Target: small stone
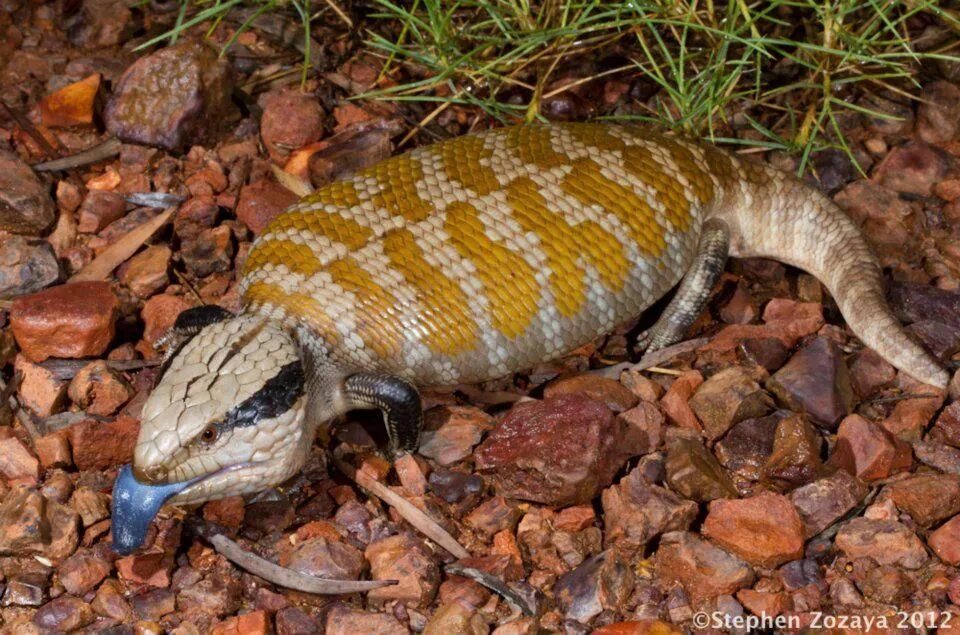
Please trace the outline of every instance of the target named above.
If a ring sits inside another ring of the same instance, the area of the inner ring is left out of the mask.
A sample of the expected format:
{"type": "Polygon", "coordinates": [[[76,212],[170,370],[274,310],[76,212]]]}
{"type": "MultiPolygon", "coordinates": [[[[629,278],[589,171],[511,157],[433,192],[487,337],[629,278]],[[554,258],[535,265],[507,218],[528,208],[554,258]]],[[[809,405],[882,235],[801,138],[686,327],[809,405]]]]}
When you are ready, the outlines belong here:
{"type": "Polygon", "coordinates": [[[64,632],[70,632],[79,629],[93,621],[94,615],[89,605],[82,600],[68,595],[64,595],[52,600],[39,609],[33,617],[33,622],[38,628],[64,632]]]}
{"type": "Polygon", "coordinates": [[[601,497],[606,531],[604,537],[605,547],[614,547],[630,561],[642,553],[647,543],[656,536],[666,532],[686,530],[690,527],[699,512],[699,506],[691,501],[681,499],[668,490],[647,482],[638,467],[632,471],[617,484],[604,490],[601,497]]]}
{"type": "Polygon", "coordinates": [[[271,632],[270,620],[265,611],[257,610],[233,617],[227,619],[213,626],[211,633],[214,635],[266,635],[271,632]]]}
{"type": "MultiPolygon", "coordinates": [[[[439,468],[430,473],[428,480],[428,487],[431,492],[449,504],[463,503],[469,500],[475,501],[482,491],[484,486],[483,479],[475,474],[468,474],[460,471],[443,468],[439,468]]],[[[473,506],[465,503],[465,507],[473,506]]]]}
{"type": "Polygon", "coordinates": [[[901,523],[891,520],[881,520],[859,517],[849,521],[842,526],[836,536],[835,545],[850,559],[869,557],[881,564],[897,565],[909,569],[918,569],[927,559],[927,553],[922,542],[913,532],[901,523]]]}
{"type": "Polygon", "coordinates": [[[122,194],[114,191],[96,190],[89,190],[86,195],[77,213],[77,230],[81,233],[98,233],[110,224],[124,216],[126,212],[126,202],[122,194]]]}
{"type": "Polygon", "coordinates": [[[45,498],[38,493],[27,488],[16,488],[7,493],[0,505],[0,553],[12,555],[22,555],[35,554],[44,556],[55,561],[59,561],[73,553],[77,546],[79,539],[77,514],[70,508],[45,498]]]}
{"type": "Polygon", "coordinates": [[[101,584],[91,604],[92,608],[96,614],[122,622],[133,621],[134,617],[132,609],[120,589],[120,583],[114,579],[109,579],[101,584]]]}
{"type": "Polygon", "coordinates": [[[893,148],[874,173],[873,180],[897,192],[922,196],[932,196],[934,184],[945,179],[951,171],[951,156],[944,151],[921,141],[910,141],[903,145],[893,148]]]}
{"type": "Polygon", "coordinates": [[[867,399],[873,396],[878,390],[893,383],[896,377],[896,369],[871,349],[863,349],[854,358],[850,368],[851,382],[854,389],[861,399],[867,399]]]}
{"type": "Polygon", "coordinates": [[[637,405],[640,399],[628,389],[617,381],[592,373],[583,373],[577,375],[561,378],[550,383],[544,390],[544,396],[547,398],[555,396],[580,393],[603,403],[611,410],[616,413],[624,412],[637,405]]]}
{"type": "Polygon", "coordinates": [[[245,514],[245,502],[242,496],[233,496],[212,501],[206,503],[203,508],[203,515],[204,519],[232,529],[239,529],[243,522],[245,514]]]}
{"type": "Polygon", "coordinates": [[[769,372],[775,372],[785,364],[789,356],[790,350],[781,340],[771,337],[755,337],[744,339],[736,349],[743,360],[757,364],[769,372]]]}
{"type": "Polygon", "coordinates": [[[193,40],[187,40],[142,57],[127,69],[115,84],[112,95],[105,108],[104,119],[107,129],[123,141],[160,147],[172,151],[182,149],[185,145],[214,140],[214,135],[222,129],[233,109],[230,101],[231,75],[226,57],[221,58],[213,47],[193,40]]]}
{"type": "Polygon", "coordinates": [[[295,88],[286,87],[263,94],[259,99],[263,112],[260,124],[260,133],[264,144],[272,160],[281,164],[292,151],[317,141],[323,136],[324,112],[316,98],[295,88]]]}
{"type": "Polygon", "coordinates": [[[152,552],[129,556],[116,560],[115,565],[120,579],[128,583],[151,586],[157,588],[166,588],[170,586],[170,577],[173,566],[172,557],[167,557],[164,553],[152,552]]]}
{"type": "Polygon", "coordinates": [[[424,429],[418,453],[432,459],[442,466],[449,466],[470,456],[474,448],[482,439],[483,435],[494,427],[494,418],[477,408],[458,406],[440,406],[429,410],[424,414],[424,429]]]}
{"type": "Polygon", "coordinates": [[[201,613],[219,617],[223,617],[234,614],[241,607],[241,585],[237,579],[223,573],[214,573],[195,584],[178,592],[176,601],[178,611],[182,614],[201,613]]]}
{"type": "Polygon", "coordinates": [[[367,594],[368,600],[374,604],[381,604],[395,599],[420,608],[428,606],[436,594],[440,580],[439,567],[430,550],[411,534],[403,533],[373,542],[366,549],[364,555],[370,564],[372,580],[394,579],[400,582],[396,585],[374,589],[367,594]]]}
{"type": "Polygon", "coordinates": [[[680,427],[698,431],[702,430],[700,424],[688,403],[689,400],[697,389],[703,382],[703,376],[697,371],[689,371],[677,378],[664,395],[660,402],[662,408],[670,421],[680,427]]]}
{"type": "Polygon", "coordinates": [[[394,466],[401,484],[408,493],[416,497],[423,497],[427,490],[427,481],[423,470],[413,454],[405,454],[395,460],[394,466]]]}
{"type": "Polygon", "coordinates": [[[607,551],[587,559],[576,568],[558,579],[554,591],[558,602],[565,612],[565,617],[586,624],[603,611],[622,611],[634,588],[634,575],[630,567],[622,560],[616,552],[607,551]]]}
{"type": "Polygon", "coordinates": [[[52,433],[35,439],[35,448],[41,467],[45,470],[49,470],[55,468],[63,468],[72,466],[72,458],[69,444],[65,435],[58,433],[52,433]]]}
{"type": "Polygon", "coordinates": [[[83,0],[77,12],[67,17],[67,36],[72,44],[83,49],[97,49],[114,47],[123,43],[132,36],[137,27],[131,8],[121,1],[113,0],[83,0]]]}
{"type": "Polygon", "coordinates": [[[11,308],[10,319],[14,335],[24,355],[33,362],[40,362],[50,357],[81,358],[101,355],[106,351],[114,336],[115,321],[120,305],[107,282],[79,282],[55,287],[31,295],[18,297],[11,308]]]}
{"type": "Polygon", "coordinates": [[[18,394],[20,403],[31,410],[39,417],[48,417],[58,412],[63,408],[67,393],[67,383],[59,378],[51,371],[31,362],[21,355],[17,355],[14,362],[14,370],[21,378],[18,394]]]}
{"type": "Polygon", "coordinates": [[[763,473],[768,480],[793,485],[802,485],[816,478],[822,467],[820,456],[822,438],[804,416],[795,414],[785,418],[778,423],[775,434],[773,448],[763,467],[763,473]]]}
{"type": "Polygon", "coordinates": [[[256,235],[262,233],[269,223],[289,207],[297,202],[298,196],[273,180],[261,179],[243,187],[237,204],[236,211],[237,218],[252,232],[256,235]]]}
{"type": "Polygon", "coordinates": [[[952,325],[960,329],[960,292],[937,288],[933,285],[904,282],[892,282],[889,286],[887,293],[890,305],[899,319],[907,324],[927,320],[952,325]]]}
{"type": "Polygon", "coordinates": [[[38,235],[51,226],[56,216],[55,204],[51,197],[47,186],[43,184],[33,170],[14,153],[0,148],[0,230],[17,234],[38,235]]]}
{"type": "Polygon", "coordinates": [[[955,474],[960,474],[960,450],[937,441],[929,440],[912,443],[913,451],[917,459],[924,464],[946,473],[955,474]]]}
{"type": "Polygon", "coordinates": [[[802,556],[804,544],[803,525],[795,507],[786,496],[765,492],[755,496],[739,500],[715,500],[710,503],[709,511],[703,526],[704,536],[733,552],[752,564],[763,567],[773,567],[802,556]]]}
{"type": "Polygon", "coordinates": [[[863,500],[868,490],[864,483],[844,470],[837,470],[834,474],[797,488],[789,493],[789,497],[799,514],[804,526],[804,537],[808,539],[818,534],[841,518],[863,500]]]}
{"type": "Polygon", "coordinates": [[[112,569],[112,565],[109,561],[90,551],[79,551],[64,560],[58,570],[59,580],[68,593],[81,597],[96,588],[110,573],[112,569]]]}
{"type": "Polygon", "coordinates": [[[865,419],[859,415],[854,414],[845,418],[839,426],[834,451],[828,462],[843,469],[865,481],[870,481],[885,478],[894,472],[909,469],[912,462],[912,455],[909,446],[894,438],[881,427],[865,419]]]}
{"type": "Polygon", "coordinates": [[[639,455],[645,455],[655,451],[662,445],[664,436],[663,431],[665,420],[664,416],[654,402],[645,402],[617,415],[617,421],[626,427],[626,436],[625,447],[629,448],[631,453],[639,455]]]}
{"type": "Polygon", "coordinates": [[[748,324],[754,321],[760,312],[756,301],[751,295],[747,289],[746,285],[741,281],[736,287],[733,294],[725,305],[720,310],[720,319],[727,324],[748,324]]]}
{"type": "Polygon", "coordinates": [[[184,264],[190,273],[199,278],[205,277],[213,273],[222,273],[230,270],[233,262],[233,256],[235,251],[231,229],[224,224],[213,228],[203,229],[194,240],[182,244],[180,253],[184,264]]]}
{"type": "Polygon", "coordinates": [[[957,136],[960,119],[960,88],[948,81],[935,81],[924,86],[919,98],[917,107],[916,130],[917,136],[924,141],[931,144],[937,144],[949,142],[957,136]]]}
{"type": "Polygon", "coordinates": [[[718,498],[737,497],[737,492],[729,477],[713,455],[701,442],[693,439],[678,438],[668,443],[666,465],[666,480],[671,488],[685,498],[701,502],[707,502],[718,498]]]}
{"type": "MultiPolygon", "coordinates": [[[[361,633],[372,635],[406,635],[410,632],[404,627],[391,615],[383,613],[373,613],[352,608],[338,604],[328,612],[326,626],[325,635],[355,635],[361,633]]],[[[278,635],[280,635],[278,626],[278,635]]]]}
{"type": "Polygon", "coordinates": [[[771,377],[767,386],[790,410],[809,414],[814,423],[828,429],[834,430],[840,419],[852,411],[852,389],[848,371],[840,350],[833,341],[823,336],[818,336],[791,357],[787,364],[771,377]]]}
{"type": "Polygon", "coordinates": [[[341,541],[331,541],[323,537],[316,537],[298,543],[288,552],[281,555],[280,564],[293,570],[315,577],[348,580],[358,580],[366,565],[362,553],[354,547],[341,541]]]}
{"type": "Polygon", "coordinates": [[[153,245],[133,257],[119,268],[118,275],[119,280],[136,295],[141,298],[148,298],[166,287],[169,282],[168,272],[172,255],[170,248],[166,245],[153,245]]]}
{"type": "Polygon", "coordinates": [[[467,515],[464,521],[467,525],[491,536],[502,530],[513,529],[519,520],[522,513],[516,506],[511,504],[502,496],[494,496],[478,506],[467,515]]]}
{"type": "Polygon", "coordinates": [[[164,294],[152,297],[144,305],[142,312],[142,317],[145,324],[144,339],[152,345],[161,337],[167,334],[172,327],[180,313],[192,307],[192,303],[182,297],[164,294]]]}
{"type": "Polygon", "coordinates": [[[88,527],[110,516],[109,507],[109,499],[107,495],[97,491],[87,486],[80,486],[75,489],[70,501],[70,505],[80,516],[84,527],[88,527]]]}
{"type": "Polygon", "coordinates": [[[37,292],[57,282],[60,276],[60,267],[53,249],[47,241],[19,236],[9,236],[0,241],[0,298],[9,298],[37,292]]]}
{"type": "MultiPolygon", "coordinates": [[[[276,635],[310,635],[320,632],[318,623],[312,616],[297,607],[288,607],[277,612],[275,618],[276,635]]],[[[335,623],[332,620],[325,633],[333,633],[338,632],[342,635],[352,635],[352,631],[336,631],[338,623],[342,623],[339,615],[335,623]]],[[[338,605],[334,607],[328,615],[331,615],[342,607],[338,605]]],[[[397,635],[406,635],[407,631],[402,629],[397,635]]],[[[377,612],[376,616],[381,615],[386,618],[391,617],[377,612]]],[[[372,632],[362,630],[354,632],[372,632]]]]}
{"type": "Polygon", "coordinates": [[[422,631],[423,635],[446,635],[455,633],[459,635],[485,635],[489,634],[489,628],[485,620],[476,610],[455,602],[441,605],[428,620],[422,631]]]}
{"type": "Polygon", "coordinates": [[[115,413],[133,397],[135,391],[128,381],[118,372],[110,368],[104,360],[98,360],[86,365],[75,375],[68,388],[68,394],[74,404],[85,410],[88,415],[99,416],[108,416],[115,413]]]}
{"type": "Polygon", "coordinates": [[[731,429],[714,447],[714,452],[720,464],[727,469],[748,480],[757,481],[762,477],[764,466],[773,450],[778,423],[791,414],[786,411],[777,411],[765,417],[744,420],[734,425],[731,429]]]}
{"type": "MultiPolygon", "coordinates": [[[[906,441],[919,440],[923,431],[941,408],[944,400],[942,394],[931,394],[931,397],[911,398],[898,401],[890,414],[881,424],[883,428],[897,438],[906,441]]],[[[919,394],[934,390],[905,377],[900,380],[906,390],[919,394]]]]}
{"type": "Polygon", "coordinates": [[[704,432],[709,440],[715,440],[722,436],[735,424],[745,419],[762,416],[773,409],[773,400],[760,386],[747,371],[738,367],[731,367],[716,373],[699,386],[687,403],[703,426],[704,432]]]}
{"type": "Polygon", "coordinates": [[[578,532],[592,526],[596,520],[596,514],[592,506],[588,505],[581,505],[562,509],[559,513],[556,520],[555,525],[556,529],[572,532],[578,532]]]}
{"type": "Polygon", "coordinates": [[[738,557],[712,544],[695,533],[687,532],[669,532],[662,537],[655,557],[657,580],[661,588],[668,589],[677,584],[682,586],[691,599],[696,601],[714,598],[720,595],[733,593],[752,584],[754,577],[751,567],[738,557]]]}
{"type": "Polygon", "coordinates": [[[860,588],[866,597],[884,604],[896,604],[907,598],[914,590],[912,581],[901,569],[888,565],[881,565],[868,572],[864,581],[860,584],[860,588]]]}
{"type": "Polygon", "coordinates": [[[960,514],[950,519],[930,534],[927,540],[930,547],[942,561],[953,566],[960,564],[960,514]]]}
{"type": "Polygon", "coordinates": [[[67,432],[70,436],[74,463],[80,470],[107,469],[130,461],[139,431],[140,423],[131,417],[122,415],[112,422],[104,422],[93,420],[85,420],[68,427],[67,432]]]}
{"type": "Polygon", "coordinates": [[[0,439],[0,473],[8,483],[23,483],[35,486],[39,478],[39,461],[22,441],[15,437],[0,439]]]}
{"type": "Polygon", "coordinates": [[[742,589],[735,594],[737,599],[752,615],[763,617],[767,616],[774,617],[792,610],[793,606],[789,595],[783,592],[761,591],[750,589],[742,589]]]}
{"type": "Polygon", "coordinates": [[[626,430],[614,417],[611,411],[601,403],[580,395],[564,395],[540,401],[532,401],[515,405],[474,454],[477,469],[490,477],[499,495],[561,506],[584,503],[590,500],[609,484],[630,453],[625,446],[626,430]]]}
{"type": "Polygon", "coordinates": [[[929,527],[960,512],[960,476],[946,474],[916,474],[885,486],[884,491],[902,512],[906,512],[921,527],[929,527]],[[933,500],[937,504],[930,504],[933,500]]]}
{"type": "Polygon", "coordinates": [[[160,620],[163,616],[176,611],[175,595],[170,589],[151,589],[135,595],[131,599],[131,604],[135,613],[142,619],[147,620],[156,621],[160,620]]]}

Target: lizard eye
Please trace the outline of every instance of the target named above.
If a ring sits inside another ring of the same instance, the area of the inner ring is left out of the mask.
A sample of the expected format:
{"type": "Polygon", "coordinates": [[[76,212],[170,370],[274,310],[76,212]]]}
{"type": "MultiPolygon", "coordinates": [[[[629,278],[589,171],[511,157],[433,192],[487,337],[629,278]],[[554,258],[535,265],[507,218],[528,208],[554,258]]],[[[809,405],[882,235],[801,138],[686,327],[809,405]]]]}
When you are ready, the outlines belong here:
{"type": "Polygon", "coordinates": [[[200,440],[202,444],[207,445],[211,444],[217,440],[219,436],[219,429],[214,423],[206,427],[202,432],[200,436],[200,440]]]}

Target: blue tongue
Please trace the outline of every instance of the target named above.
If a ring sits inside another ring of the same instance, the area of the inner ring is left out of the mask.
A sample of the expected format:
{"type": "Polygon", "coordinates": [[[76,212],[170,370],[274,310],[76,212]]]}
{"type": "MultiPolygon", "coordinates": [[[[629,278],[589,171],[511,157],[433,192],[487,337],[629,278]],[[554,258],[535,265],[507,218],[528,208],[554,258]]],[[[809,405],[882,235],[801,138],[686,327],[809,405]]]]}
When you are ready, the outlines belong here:
{"type": "Polygon", "coordinates": [[[155,485],[140,483],[134,476],[129,464],[122,467],[115,481],[111,505],[113,550],[122,555],[127,555],[142,545],[151,522],[162,505],[169,499],[193,484],[197,479],[173,483],[155,485]]]}

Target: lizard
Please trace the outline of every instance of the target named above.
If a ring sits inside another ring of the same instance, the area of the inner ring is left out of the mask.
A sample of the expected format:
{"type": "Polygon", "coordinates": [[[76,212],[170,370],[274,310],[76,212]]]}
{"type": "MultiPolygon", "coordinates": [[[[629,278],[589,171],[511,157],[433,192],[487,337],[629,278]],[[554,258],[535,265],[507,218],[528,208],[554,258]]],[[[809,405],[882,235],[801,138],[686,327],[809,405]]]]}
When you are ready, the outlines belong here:
{"type": "Polygon", "coordinates": [[[720,149],[642,127],[588,123],[528,123],[465,135],[397,155],[313,192],[275,218],[253,243],[239,279],[242,311],[236,315],[213,305],[189,309],[177,318],[158,380],[144,405],[132,465],[123,467],[114,487],[114,549],[127,553],[140,546],[154,515],[163,503],[194,503],[267,489],[295,475],[305,461],[318,432],[352,409],[382,410],[391,454],[416,450],[423,420],[418,388],[486,381],[557,358],[633,319],[677,286],[676,295],[638,344],[649,352],[677,343],[701,312],[729,257],[769,257],[814,274],[833,296],[850,330],[901,372],[942,389],[948,383],[948,372],[904,330],[885,302],[881,268],[857,226],[829,198],[794,177],[720,149]]]}

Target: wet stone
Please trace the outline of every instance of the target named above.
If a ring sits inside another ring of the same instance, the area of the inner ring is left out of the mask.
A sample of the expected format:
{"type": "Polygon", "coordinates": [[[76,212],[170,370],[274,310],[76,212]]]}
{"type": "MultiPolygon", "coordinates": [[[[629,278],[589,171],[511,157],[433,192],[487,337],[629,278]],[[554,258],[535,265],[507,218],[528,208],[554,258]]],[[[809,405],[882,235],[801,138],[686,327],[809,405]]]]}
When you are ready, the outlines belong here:
{"type": "Polygon", "coordinates": [[[622,560],[616,552],[608,551],[587,559],[576,568],[560,577],[555,586],[556,598],[565,613],[565,617],[586,624],[605,610],[617,612],[621,610],[633,591],[634,575],[629,565],[622,560]]]}
{"type": "Polygon", "coordinates": [[[430,491],[446,502],[452,504],[461,503],[470,497],[479,495],[483,489],[483,479],[475,474],[469,474],[459,471],[439,468],[429,473],[428,484],[430,491]]]}
{"type": "Polygon", "coordinates": [[[816,424],[828,429],[834,429],[842,417],[850,413],[852,409],[852,389],[848,371],[840,350],[832,340],[819,335],[790,358],[787,364],[773,375],[766,386],[791,410],[807,413],[816,424]]]}
{"type": "Polygon", "coordinates": [[[786,411],[778,411],[764,417],[747,419],[736,424],[714,447],[716,457],[722,466],[744,478],[755,481],[761,479],[763,467],[773,450],[778,423],[790,414],[786,411]]]}
{"type": "Polygon", "coordinates": [[[483,434],[494,427],[494,419],[480,409],[460,406],[441,406],[427,411],[424,416],[424,429],[418,453],[435,461],[442,466],[449,466],[470,456],[474,447],[482,440],[483,434]]]}
{"type": "Polygon", "coordinates": [[[798,512],[803,523],[804,537],[808,539],[818,534],[838,520],[862,501],[868,490],[864,483],[844,470],[837,470],[834,474],[797,488],[789,492],[789,498],[798,512]]]}
{"type": "Polygon", "coordinates": [[[671,489],[679,493],[682,497],[705,503],[718,498],[737,497],[737,492],[728,475],[713,455],[699,440],[678,438],[668,443],[666,465],[666,479],[671,489]]]}
{"type": "Polygon", "coordinates": [[[754,575],[750,566],[738,557],[716,546],[694,533],[688,532],[670,532],[662,537],[655,558],[657,574],[656,578],[661,587],[669,589],[675,584],[680,584],[693,601],[714,598],[719,595],[735,593],[739,589],[749,586],[754,581],[754,575]]]}
{"type": "Polygon", "coordinates": [[[703,526],[703,534],[712,541],[733,552],[752,564],[764,567],[773,567],[802,556],[804,546],[803,525],[795,506],[784,496],[765,492],[756,496],[739,500],[716,500],[710,503],[709,511],[703,526]]]}
{"type": "Polygon", "coordinates": [[[19,158],[15,153],[0,149],[0,230],[19,234],[38,235],[51,226],[56,216],[55,204],[47,189],[30,167],[19,158]]]}
{"type": "Polygon", "coordinates": [[[716,373],[699,386],[688,403],[699,420],[708,439],[713,440],[720,438],[735,424],[746,419],[763,416],[773,408],[773,400],[746,370],[738,367],[731,367],[716,373]]]}
{"type": "Polygon", "coordinates": [[[33,239],[20,236],[9,236],[0,241],[0,298],[9,298],[37,292],[57,282],[60,276],[60,268],[55,254],[49,243],[43,240],[33,239]]]}

